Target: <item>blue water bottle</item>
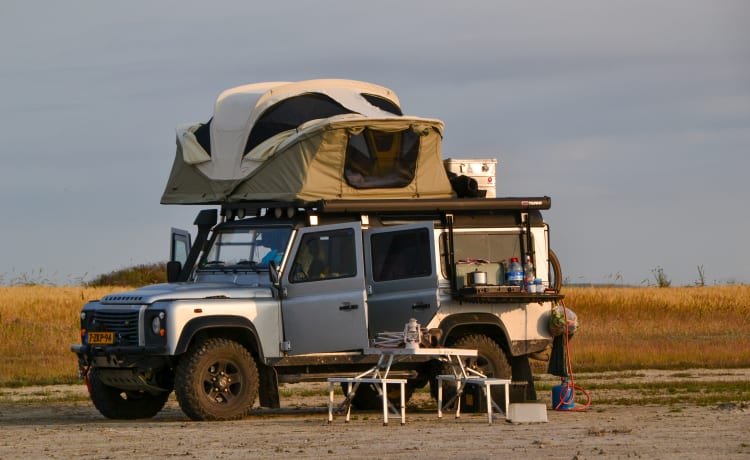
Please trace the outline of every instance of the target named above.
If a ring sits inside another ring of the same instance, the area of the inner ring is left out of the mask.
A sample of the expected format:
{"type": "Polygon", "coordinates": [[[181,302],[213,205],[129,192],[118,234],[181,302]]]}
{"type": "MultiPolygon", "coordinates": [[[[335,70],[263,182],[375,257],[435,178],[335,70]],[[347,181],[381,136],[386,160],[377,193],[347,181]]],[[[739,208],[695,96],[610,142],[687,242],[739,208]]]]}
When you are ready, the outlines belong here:
{"type": "Polygon", "coordinates": [[[507,276],[507,284],[515,286],[521,286],[523,282],[523,269],[517,257],[512,257],[508,266],[507,276]]]}

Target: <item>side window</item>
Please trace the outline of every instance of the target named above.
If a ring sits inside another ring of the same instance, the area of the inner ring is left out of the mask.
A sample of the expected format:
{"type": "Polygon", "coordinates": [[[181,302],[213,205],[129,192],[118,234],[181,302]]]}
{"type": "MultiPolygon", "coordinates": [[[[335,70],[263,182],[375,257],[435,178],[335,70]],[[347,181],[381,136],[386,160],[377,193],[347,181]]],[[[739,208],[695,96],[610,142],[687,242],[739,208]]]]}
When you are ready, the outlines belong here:
{"type": "Polygon", "coordinates": [[[432,275],[430,243],[430,234],[427,229],[419,229],[391,232],[377,233],[370,236],[373,281],[377,282],[428,276],[432,275]]]}
{"type": "Polygon", "coordinates": [[[290,281],[293,283],[344,278],[356,276],[356,256],[354,234],[352,228],[332,231],[308,233],[303,236],[291,268],[290,281]]]}

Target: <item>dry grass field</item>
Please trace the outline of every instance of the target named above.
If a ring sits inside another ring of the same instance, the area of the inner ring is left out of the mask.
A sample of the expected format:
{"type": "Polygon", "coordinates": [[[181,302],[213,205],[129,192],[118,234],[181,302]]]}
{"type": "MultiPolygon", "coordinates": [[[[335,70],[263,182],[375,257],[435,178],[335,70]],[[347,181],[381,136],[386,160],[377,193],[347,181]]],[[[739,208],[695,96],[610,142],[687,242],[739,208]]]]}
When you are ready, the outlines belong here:
{"type": "Polygon", "coordinates": [[[564,288],[566,304],[577,313],[581,326],[571,344],[574,366],[580,370],[595,371],[651,368],[670,369],[682,369],[692,367],[733,368],[750,366],[750,285],[731,286],[648,288],[564,288]]]}
{"type": "MultiPolygon", "coordinates": [[[[666,369],[750,367],[750,286],[737,285],[693,288],[565,287],[566,305],[577,313],[581,327],[570,344],[574,369],[578,372],[654,368],[666,369]]],[[[68,350],[71,344],[79,342],[78,314],[83,303],[112,292],[125,290],[121,287],[56,287],[40,285],[28,286],[0,287],[0,386],[19,386],[33,384],[71,383],[77,381],[76,357],[68,350]]]]}

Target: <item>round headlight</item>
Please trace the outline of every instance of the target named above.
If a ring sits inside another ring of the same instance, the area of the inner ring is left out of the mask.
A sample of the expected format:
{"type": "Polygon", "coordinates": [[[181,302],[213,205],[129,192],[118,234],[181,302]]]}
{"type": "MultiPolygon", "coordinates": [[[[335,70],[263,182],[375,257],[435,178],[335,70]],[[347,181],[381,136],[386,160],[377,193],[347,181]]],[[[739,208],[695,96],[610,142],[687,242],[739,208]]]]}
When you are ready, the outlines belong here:
{"type": "Polygon", "coordinates": [[[80,318],[82,321],[86,319],[86,314],[83,310],[80,314],[80,318]]]}
{"type": "Polygon", "coordinates": [[[161,319],[159,316],[155,316],[152,320],[151,327],[152,327],[152,331],[153,333],[158,335],[161,328],[161,319]]]}

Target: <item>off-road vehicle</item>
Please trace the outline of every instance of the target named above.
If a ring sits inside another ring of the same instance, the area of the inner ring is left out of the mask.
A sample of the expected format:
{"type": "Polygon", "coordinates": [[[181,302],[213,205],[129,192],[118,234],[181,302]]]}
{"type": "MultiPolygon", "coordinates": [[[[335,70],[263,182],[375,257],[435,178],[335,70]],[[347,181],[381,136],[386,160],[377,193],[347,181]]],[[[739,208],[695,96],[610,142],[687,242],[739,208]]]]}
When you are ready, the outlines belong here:
{"type": "MultiPolygon", "coordinates": [[[[469,363],[487,375],[526,383],[523,399],[536,399],[528,357],[547,349],[553,341],[548,326],[551,310],[559,300],[560,267],[549,246],[549,229],[540,212],[550,206],[549,197],[487,197],[486,182],[446,169],[440,154],[442,122],[403,115],[392,91],[358,81],[324,80],[284,84],[257,84],[228,90],[218,98],[212,120],[178,129],[177,156],[161,202],[168,204],[199,204],[216,206],[197,213],[197,234],[173,229],[167,282],[87,302],[81,312],[81,345],[73,345],[95,407],[108,418],[141,418],[156,415],[174,390],[182,410],[194,420],[227,420],[245,416],[257,400],[264,407],[279,407],[279,384],[353,375],[372,366],[376,358],[361,351],[376,344],[381,335],[400,331],[415,318],[424,332],[424,346],[478,349],[478,358],[469,363]],[[530,262],[522,274],[512,273],[511,259],[530,262]],[[541,284],[526,286],[519,278],[534,278],[541,284]]],[[[414,358],[398,362],[391,371],[408,379],[407,398],[414,389],[430,384],[442,370],[441,362],[414,358]]],[[[360,386],[354,405],[367,409],[381,404],[374,387],[360,386]]]]}

